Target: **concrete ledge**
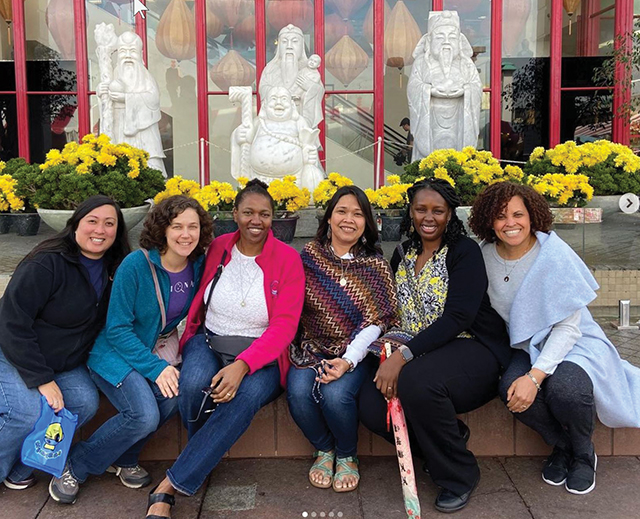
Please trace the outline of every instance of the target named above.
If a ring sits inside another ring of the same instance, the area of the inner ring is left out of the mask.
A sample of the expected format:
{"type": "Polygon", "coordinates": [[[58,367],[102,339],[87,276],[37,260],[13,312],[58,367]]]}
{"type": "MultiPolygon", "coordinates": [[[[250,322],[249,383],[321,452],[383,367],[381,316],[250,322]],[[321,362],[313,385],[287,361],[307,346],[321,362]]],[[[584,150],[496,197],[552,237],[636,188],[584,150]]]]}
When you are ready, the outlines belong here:
{"type": "MultiPolygon", "coordinates": [[[[519,423],[498,398],[477,410],[460,416],[471,428],[469,447],[477,456],[543,456],[549,454],[551,450],[534,431],[519,423]]],[[[310,456],[314,450],[294,422],[289,413],[285,397],[281,396],[273,403],[260,410],[249,428],[227,454],[231,458],[269,458],[310,456]]],[[[174,417],[153,436],[141,454],[141,461],[175,460],[186,443],[187,435],[178,417],[174,417]]],[[[640,456],[640,429],[610,429],[598,422],[594,436],[595,449],[599,456],[623,455],[628,456],[640,456]]],[[[394,447],[360,426],[358,456],[388,456],[395,455],[394,447]]],[[[100,425],[116,412],[103,395],[101,405],[95,418],[80,431],[80,437],[86,439],[100,425]]]]}

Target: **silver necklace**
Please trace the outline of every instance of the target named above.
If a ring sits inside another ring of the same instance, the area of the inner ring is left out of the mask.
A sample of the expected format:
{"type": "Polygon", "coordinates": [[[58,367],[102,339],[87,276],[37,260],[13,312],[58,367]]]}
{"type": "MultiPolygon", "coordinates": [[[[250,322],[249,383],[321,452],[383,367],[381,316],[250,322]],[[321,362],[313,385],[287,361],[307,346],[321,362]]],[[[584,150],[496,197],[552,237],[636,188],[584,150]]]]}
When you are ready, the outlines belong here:
{"type": "Polygon", "coordinates": [[[340,258],[341,270],[341,275],[339,283],[341,287],[345,287],[347,284],[346,274],[349,268],[350,264],[351,263],[347,263],[347,266],[345,270],[342,258],[340,258]]]}
{"type": "Polygon", "coordinates": [[[529,251],[531,249],[532,245],[530,245],[520,258],[517,259],[515,263],[507,273],[507,260],[501,258],[502,260],[505,272],[505,275],[503,279],[504,282],[509,282],[510,280],[510,276],[519,263],[526,255],[529,251]]]}
{"type": "Polygon", "coordinates": [[[247,261],[241,260],[240,265],[241,270],[240,281],[240,285],[241,299],[240,306],[245,308],[246,304],[246,300],[260,272],[259,267],[255,272],[253,277],[245,293],[244,288],[244,279],[247,274],[248,269],[246,265],[250,264],[250,260],[247,261]]]}

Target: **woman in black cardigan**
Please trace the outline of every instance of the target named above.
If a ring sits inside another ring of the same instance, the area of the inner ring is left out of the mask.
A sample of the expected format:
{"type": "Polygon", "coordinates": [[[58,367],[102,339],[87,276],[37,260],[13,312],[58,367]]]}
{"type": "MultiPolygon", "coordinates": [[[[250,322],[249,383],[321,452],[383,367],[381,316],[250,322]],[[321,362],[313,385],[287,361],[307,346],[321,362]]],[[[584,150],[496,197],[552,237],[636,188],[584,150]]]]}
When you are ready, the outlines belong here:
{"type": "Polygon", "coordinates": [[[480,473],[476,457],[465,447],[470,431],[455,415],[479,408],[496,396],[499,377],[510,359],[510,348],[504,322],[490,305],[487,290],[488,283],[480,247],[465,235],[463,224],[456,215],[459,199],[451,185],[444,180],[428,179],[417,183],[408,190],[409,204],[403,227],[409,239],[395,251],[391,263],[396,278],[402,328],[415,336],[407,345],[394,352],[379,368],[374,379],[363,386],[360,398],[360,419],[371,430],[393,443],[393,434],[387,431],[385,399],[399,396],[409,425],[414,451],[420,453],[434,482],[442,488],[434,504],[439,511],[451,512],[464,508],[479,481],[480,473]]]}

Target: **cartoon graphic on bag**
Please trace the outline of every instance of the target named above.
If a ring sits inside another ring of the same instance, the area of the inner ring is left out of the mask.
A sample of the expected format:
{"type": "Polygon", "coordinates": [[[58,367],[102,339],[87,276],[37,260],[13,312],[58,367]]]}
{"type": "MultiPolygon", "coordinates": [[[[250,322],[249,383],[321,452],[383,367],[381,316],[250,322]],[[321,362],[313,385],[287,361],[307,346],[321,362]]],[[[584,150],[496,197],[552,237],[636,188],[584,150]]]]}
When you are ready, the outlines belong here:
{"type": "Polygon", "coordinates": [[[47,402],[45,397],[41,396],[41,413],[33,429],[23,442],[21,454],[22,462],[30,467],[42,470],[58,477],[62,476],[78,420],[78,416],[64,408],[56,414],[47,402]]]}

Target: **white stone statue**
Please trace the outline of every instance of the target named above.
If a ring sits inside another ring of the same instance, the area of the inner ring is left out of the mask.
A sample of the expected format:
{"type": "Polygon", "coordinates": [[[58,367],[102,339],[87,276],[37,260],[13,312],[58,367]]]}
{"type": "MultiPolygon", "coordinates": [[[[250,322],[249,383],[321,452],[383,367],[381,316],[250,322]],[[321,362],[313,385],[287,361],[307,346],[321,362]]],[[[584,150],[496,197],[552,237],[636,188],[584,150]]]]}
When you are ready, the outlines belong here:
{"type": "Polygon", "coordinates": [[[266,99],[270,89],[276,86],[284,86],[290,91],[296,103],[299,112],[305,119],[311,128],[316,128],[323,119],[322,103],[325,91],[318,69],[320,62],[320,57],[316,55],[307,58],[304,46],[304,40],[302,30],[295,26],[290,24],[281,29],[278,36],[278,42],[276,55],[265,67],[259,83],[259,92],[262,99],[266,99]]]}
{"type": "Polygon", "coordinates": [[[466,37],[461,33],[458,13],[453,11],[430,12],[428,31],[419,41],[413,54],[415,60],[407,88],[411,125],[414,135],[413,160],[421,159],[437,149],[452,148],[459,150],[467,146],[477,146],[482,92],[482,85],[479,74],[472,60],[473,49],[466,37]]]}
{"type": "Polygon", "coordinates": [[[144,65],[142,59],[142,42],[139,36],[133,32],[125,32],[114,42],[115,32],[112,25],[100,24],[95,28],[95,35],[98,48],[96,52],[99,59],[101,78],[97,91],[100,98],[100,107],[101,115],[100,132],[109,135],[113,143],[126,143],[147,151],[150,156],[147,164],[151,167],[160,170],[167,177],[163,160],[164,155],[158,124],[161,118],[159,89],[156,81],[144,65]],[[117,49],[116,65],[113,69],[111,55],[117,49]]]}
{"type": "Polygon", "coordinates": [[[242,102],[242,124],[233,131],[231,139],[231,172],[234,179],[239,177],[258,178],[267,183],[287,175],[296,175],[298,186],[313,190],[324,177],[324,173],[318,166],[319,129],[310,127],[306,121],[298,112],[289,90],[282,85],[269,89],[258,116],[254,120],[251,116],[252,94],[250,87],[230,87],[229,97],[231,102],[242,102]]]}

